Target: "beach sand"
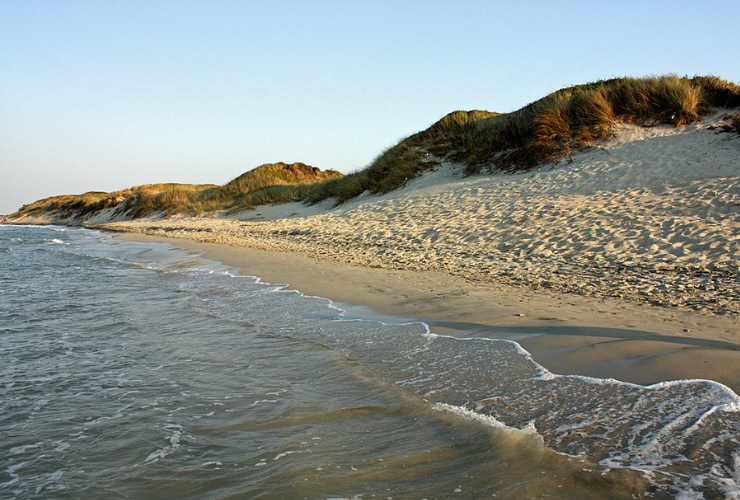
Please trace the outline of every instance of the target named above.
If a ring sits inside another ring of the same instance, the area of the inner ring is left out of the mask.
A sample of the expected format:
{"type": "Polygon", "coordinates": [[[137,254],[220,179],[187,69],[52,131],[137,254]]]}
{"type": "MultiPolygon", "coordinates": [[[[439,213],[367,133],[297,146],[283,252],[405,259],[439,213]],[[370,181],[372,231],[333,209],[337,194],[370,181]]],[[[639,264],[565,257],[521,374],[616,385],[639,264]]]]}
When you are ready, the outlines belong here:
{"type": "Polygon", "coordinates": [[[740,393],[740,340],[737,317],[704,314],[692,310],[654,307],[613,299],[563,294],[544,289],[534,290],[506,285],[474,283],[445,273],[378,269],[318,260],[304,255],[200,242],[179,238],[171,238],[125,233],[117,237],[134,240],[165,242],[240,269],[242,274],[258,276],[268,282],[285,284],[304,293],[328,298],[341,303],[359,306],[356,312],[362,314],[376,313],[427,321],[434,332],[517,340],[544,366],[556,373],[585,375],[648,384],[666,380],[702,378],[716,380],[740,393]]]}
{"type": "Polygon", "coordinates": [[[323,260],[399,271],[444,272],[474,282],[526,288],[701,311],[712,314],[740,315],[738,267],[740,258],[740,137],[711,131],[712,119],[686,128],[621,126],[614,138],[558,164],[545,165],[531,172],[461,177],[461,167],[450,163],[409,182],[405,188],[380,196],[363,195],[343,205],[306,206],[298,203],[256,208],[226,219],[222,216],[143,219],[101,225],[106,229],[175,237],[307,255],[323,260]]]}
{"type": "Polygon", "coordinates": [[[717,380],[740,392],[740,141],[740,137],[712,130],[724,114],[719,112],[699,123],[684,128],[620,125],[614,137],[576,155],[569,161],[547,165],[526,173],[485,175],[463,178],[460,165],[444,164],[386,195],[364,195],[336,207],[330,200],[311,206],[295,203],[258,207],[237,214],[145,219],[93,226],[114,231],[172,238],[166,241],[240,268],[242,272],[344,303],[364,306],[374,312],[429,321],[435,331],[516,338],[542,363],[554,372],[608,377],[645,384],[669,379],[702,378],[717,380]]]}

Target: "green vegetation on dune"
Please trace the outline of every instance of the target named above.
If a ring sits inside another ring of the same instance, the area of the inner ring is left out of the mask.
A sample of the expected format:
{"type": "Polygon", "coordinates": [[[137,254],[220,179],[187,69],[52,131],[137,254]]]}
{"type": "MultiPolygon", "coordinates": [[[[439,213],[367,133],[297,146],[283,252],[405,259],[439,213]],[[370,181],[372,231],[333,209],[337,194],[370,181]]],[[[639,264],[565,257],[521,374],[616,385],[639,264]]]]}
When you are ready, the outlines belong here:
{"type": "Polygon", "coordinates": [[[244,173],[226,184],[221,189],[227,192],[238,193],[252,193],[264,188],[277,185],[313,183],[320,179],[341,176],[339,172],[331,170],[323,171],[317,168],[299,162],[290,164],[279,162],[272,164],[266,164],[244,173]]]}
{"type": "Polygon", "coordinates": [[[64,217],[77,219],[96,214],[109,209],[133,218],[157,214],[169,215],[180,214],[198,214],[211,211],[246,209],[263,202],[270,203],[288,201],[279,188],[297,187],[338,177],[343,174],[330,170],[326,171],[301,163],[275,163],[262,165],[241,175],[223,186],[211,184],[183,184],[169,183],[144,185],[113,192],[90,192],[78,195],[63,195],[50,197],[25,205],[10,217],[33,217],[51,213],[64,217]]]}
{"type": "Polygon", "coordinates": [[[254,206],[270,204],[274,204],[303,201],[306,200],[309,191],[315,186],[327,181],[308,184],[295,184],[275,185],[266,187],[248,194],[244,198],[244,202],[246,206],[254,206]]]}
{"type": "Polygon", "coordinates": [[[672,76],[611,79],[559,90],[517,111],[481,122],[463,131],[463,146],[460,159],[467,164],[469,174],[484,168],[512,171],[527,169],[546,162],[556,161],[611,135],[617,123],[631,123],[643,125],[667,124],[681,126],[697,121],[713,107],[740,107],[740,86],[714,77],[700,77],[692,78],[672,76]]]}
{"type": "Polygon", "coordinates": [[[401,187],[410,179],[442,160],[454,161],[464,165],[467,175],[484,171],[523,171],[548,162],[557,161],[612,135],[618,122],[645,125],[667,124],[681,126],[697,121],[713,108],[740,108],[740,86],[713,76],[695,77],[662,76],[641,78],[617,78],[561,89],[514,112],[501,114],[484,111],[457,111],[447,115],[427,129],[403,140],[383,153],[366,168],[344,177],[315,185],[304,196],[305,201],[314,202],[333,197],[340,203],[364,192],[383,193],[401,187]]]}
{"type": "Polygon", "coordinates": [[[357,196],[366,191],[373,193],[384,193],[400,188],[408,181],[424,171],[439,165],[438,157],[443,157],[461,147],[463,132],[481,121],[498,116],[498,113],[476,110],[451,112],[425,130],[417,133],[401,141],[380,154],[366,169],[323,183],[311,187],[307,192],[304,199],[313,203],[329,198],[334,198],[340,203],[357,196]]]}
{"type": "Polygon", "coordinates": [[[64,212],[80,217],[118,207],[122,202],[127,209],[135,208],[143,212],[149,209],[154,209],[155,202],[160,196],[166,198],[174,193],[192,193],[215,187],[215,185],[199,185],[168,183],[137,186],[119,191],[111,192],[89,192],[78,195],[58,195],[42,199],[23,206],[14,214],[9,217],[28,216],[39,216],[49,212],[64,212]]]}
{"type": "MultiPolygon", "coordinates": [[[[410,136],[384,151],[368,167],[345,176],[335,171],[325,171],[300,163],[278,163],[262,165],[223,185],[152,184],[110,193],[93,192],[47,198],[25,206],[14,215],[37,215],[47,211],[66,212],[82,216],[104,210],[123,207],[127,217],[139,217],[154,214],[197,214],[218,211],[235,211],[259,205],[297,201],[313,203],[328,199],[342,203],[365,192],[385,193],[402,187],[411,179],[445,161],[453,161],[465,166],[465,173],[523,171],[544,163],[558,161],[611,136],[619,123],[683,126],[695,122],[714,108],[740,108],[740,85],[710,76],[686,77],[662,76],[641,78],[616,78],[561,89],[514,112],[502,114],[479,110],[451,112],[426,129],[410,136]]],[[[740,133],[740,115],[736,114],[724,126],[726,130],[740,133]]]]}
{"type": "Polygon", "coordinates": [[[237,177],[223,186],[209,186],[203,189],[185,189],[177,188],[157,193],[143,193],[127,200],[127,207],[134,217],[145,216],[155,212],[160,212],[168,215],[180,213],[197,214],[222,210],[233,211],[247,209],[260,204],[293,201],[298,198],[292,193],[302,193],[301,186],[341,177],[341,173],[331,170],[325,171],[299,162],[290,164],[280,162],[271,164],[264,164],[237,177]]]}

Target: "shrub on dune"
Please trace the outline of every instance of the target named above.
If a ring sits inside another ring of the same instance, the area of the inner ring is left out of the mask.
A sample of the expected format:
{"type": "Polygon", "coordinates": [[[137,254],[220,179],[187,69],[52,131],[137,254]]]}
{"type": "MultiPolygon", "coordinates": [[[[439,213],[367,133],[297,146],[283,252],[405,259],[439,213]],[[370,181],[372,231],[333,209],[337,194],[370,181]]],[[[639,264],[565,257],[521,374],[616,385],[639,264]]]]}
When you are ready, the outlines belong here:
{"type": "Polygon", "coordinates": [[[697,76],[692,79],[691,82],[702,90],[702,104],[704,107],[703,112],[707,111],[707,107],[735,108],[740,107],[740,85],[727,81],[721,79],[715,76],[697,76]]]}
{"type": "Polygon", "coordinates": [[[533,129],[530,155],[546,160],[551,158],[556,159],[561,156],[567,155],[571,151],[572,134],[568,103],[565,99],[561,100],[536,115],[533,120],[533,129]]]}
{"type": "Polygon", "coordinates": [[[586,145],[595,140],[607,137],[611,134],[615,121],[615,113],[612,105],[603,87],[594,90],[579,92],[574,95],[570,104],[572,120],[577,127],[577,133],[576,142],[578,146],[586,145]]]}

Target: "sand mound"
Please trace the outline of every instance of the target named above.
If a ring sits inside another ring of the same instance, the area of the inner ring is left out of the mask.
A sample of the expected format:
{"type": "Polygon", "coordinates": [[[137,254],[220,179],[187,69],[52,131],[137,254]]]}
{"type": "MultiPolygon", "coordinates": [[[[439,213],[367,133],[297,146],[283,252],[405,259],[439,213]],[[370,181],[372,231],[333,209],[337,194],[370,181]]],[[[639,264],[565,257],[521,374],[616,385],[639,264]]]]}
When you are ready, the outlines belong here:
{"type": "Polygon", "coordinates": [[[474,280],[493,281],[598,296],[612,296],[723,313],[740,313],[738,275],[740,223],[740,138],[708,129],[719,119],[719,115],[687,128],[620,126],[614,138],[558,164],[546,165],[526,173],[461,179],[455,165],[444,165],[441,169],[411,182],[408,188],[382,197],[363,196],[348,205],[305,217],[291,207],[293,218],[256,222],[210,219],[123,223],[113,224],[111,228],[306,253],[317,257],[380,267],[444,271],[474,280]]]}

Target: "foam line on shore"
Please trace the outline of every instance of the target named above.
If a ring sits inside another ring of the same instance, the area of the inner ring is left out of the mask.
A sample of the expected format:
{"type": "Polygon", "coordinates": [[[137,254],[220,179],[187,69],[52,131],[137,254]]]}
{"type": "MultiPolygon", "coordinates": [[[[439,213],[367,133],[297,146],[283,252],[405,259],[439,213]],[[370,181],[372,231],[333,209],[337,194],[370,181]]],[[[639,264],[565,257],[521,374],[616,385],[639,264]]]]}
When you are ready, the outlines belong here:
{"type": "MultiPolygon", "coordinates": [[[[535,361],[530,352],[514,340],[437,334],[433,332],[429,324],[423,321],[387,321],[365,317],[348,317],[347,310],[338,303],[326,297],[305,294],[299,290],[290,288],[290,284],[270,283],[255,275],[241,275],[230,266],[218,261],[199,256],[206,265],[202,267],[183,267],[173,266],[171,262],[163,262],[162,266],[146,265],[146,267],[158,272],[219,274],[228,278],[245,278],[257,285],[266,293],[286,293],[313,300],[320,301],[328,308],[336,312],[336,316],[328,320],[339,322],[366,322],[384,326],[415,326],[421,329],[420,335],[428,341],[425,345],[433,345],[436,340],[442,340],[454,342],[504,343],[511,346],[515,352],[535,368],[536,375],[529,380],[553,381],[561,378],[575,380],[594,385],[616,385],[644,390],[657,391],[675,386],[686,386],[692,384],[708,384],[713,390],[707,393],[709,400],[716,399],[709,410],[704,412],[688,427],[682,430],[681,438],[699,429],[705,419],[719,411],[734,412],[740,411],[740,399],[732,389],[718,382],[704,379],[693,379],[666,381],[648,385],[643,385],[606,378],[589,377],[578,375],[562,375],[551,372],[535,361]]],[[[615,450],[615,454],[600,462],[605,468],[622,468],[642,471],[659,467],[658,460],[664,460],[663,456],[654,454],[648,443],[630,448],[615,450]]],[[[463,406],[451,404],[445,400],[433,404],[448,405],[435,409],[443,409],[491,426],[493,422],[486,414],[463,406]]],[[[658,432],[678,423],[675,415],[671,415],[671,420],[660,422],[658,432]]],[[[508,426],[500,418],[492,417],[499,425],[508,426]]],[[[145,265],[137,262],[124,261],[131,265],[145,265]]],[[[515,427],[510,427],[515,431],[522,431],[515,427]]]]}
{"type": "Polygon", "coordinates": [[[558,378],[573,378],[591,384],[617,384],[640,389],[659,390],[675,385],[694,384],[708,384],[718,389],[726,395],[726,399],[716,406],[713,411],[721,410],[723,411],[740,412],[740,397],[729,387],[716,381],[708,379],[683,379],[663,381],[648,385],[643,385],[622,381],[612,378],[601,378],[569,374],[558,374],[552,372],[537,362],[529,351],[516,341],[508,339],[495,339],[484,337],[463,337],[452,335],[443,335],[432,332],[429,324],[423,321],[411,321],[389,322],[377,319],[363,318],[345,318],[346,310],[330,299],[313,295],[307,295],[297,290],[293,289],[287,284],[269,283],[254,275],[240,275],[224,270],[225,275],[236,278],[249,278],[256,284],[274,287],[273,292],[283,292],[294,293],[304,298],[319,300],[325,303],[328,307],[337,311],[339,316],[333,321],[370,322],[386,326],[410,326],[417,325],[422,327],[424,331],[422,335],[431,339],[436,338],[445,338],[457,341],[478,341],[501,342],[511,344],[517,352],[535,366],[541,380],[552,380],[558,378]]]}
{"type": "MultiPolygon", "coordinates": [[[[270,292],[277,293],[292,293],[304,298],[317,300],[322,302],[331,309],[337,311],[338,317],[333,321],[347,321],[370,322],[386,326],[410,326],[417,325],[423,328],[422,335],[431,339],[436,338],[445,338],[457,341],[478,341],[501,342],[511,344],[518,353],[534,365],[542,380],[552,380],[556,378],[571,378],[592,384],[618,384],[630,387],[654,390],[670,387],[671,385],[705,383],[713,386],[727,395],[726,400],[719,405],[721,410],[730,411],[740,411],[740,397],[732,389],[725,385],[710,379],[684,379],[664,381],[649,385],[643,385],[622,381],[612,378],[602,378],[579,375],[554,373],[535,361],[531,353],[516,341],[508,339],[494,339],[486,337],[465,337],[433,333],[429,323],[419,320],[387,322],[379,319],[363,318],[346,318],[346,308],[340,307],[334,300],[324,297],[305,294],[299,290],[293,289],[287,283],[270,283],[255,275],[242,275],[232,270],[215,270],[211,268],[202,268],[210,273],[219,273],[232,278],[245,278],[250,280],[255,284],[273,288],[270,292]]],[[[193,255],[207,262],[217,262],[210,259],[202,252],[193,255]]],[[[102,237],[105,232],[89,229],[82,229],[102,237]]],[[[57,226],[29,226],[32,227],[45,227],[66,230],[57,226]]],[[[157,271],[166,270],[150,266],[145,268],[157,271]]],[[[130,264],[141,265],[145,264],[129,261],[119,261],[130,264]]],[[[233,269],[231,266],[218,262],[222,266],[233,269]]],[[[188,268],[187,272],[193,272],[194,268],[188,268]]],[[[179,270],[167,270],[171,272],[182,272],[179,270]]]]}

